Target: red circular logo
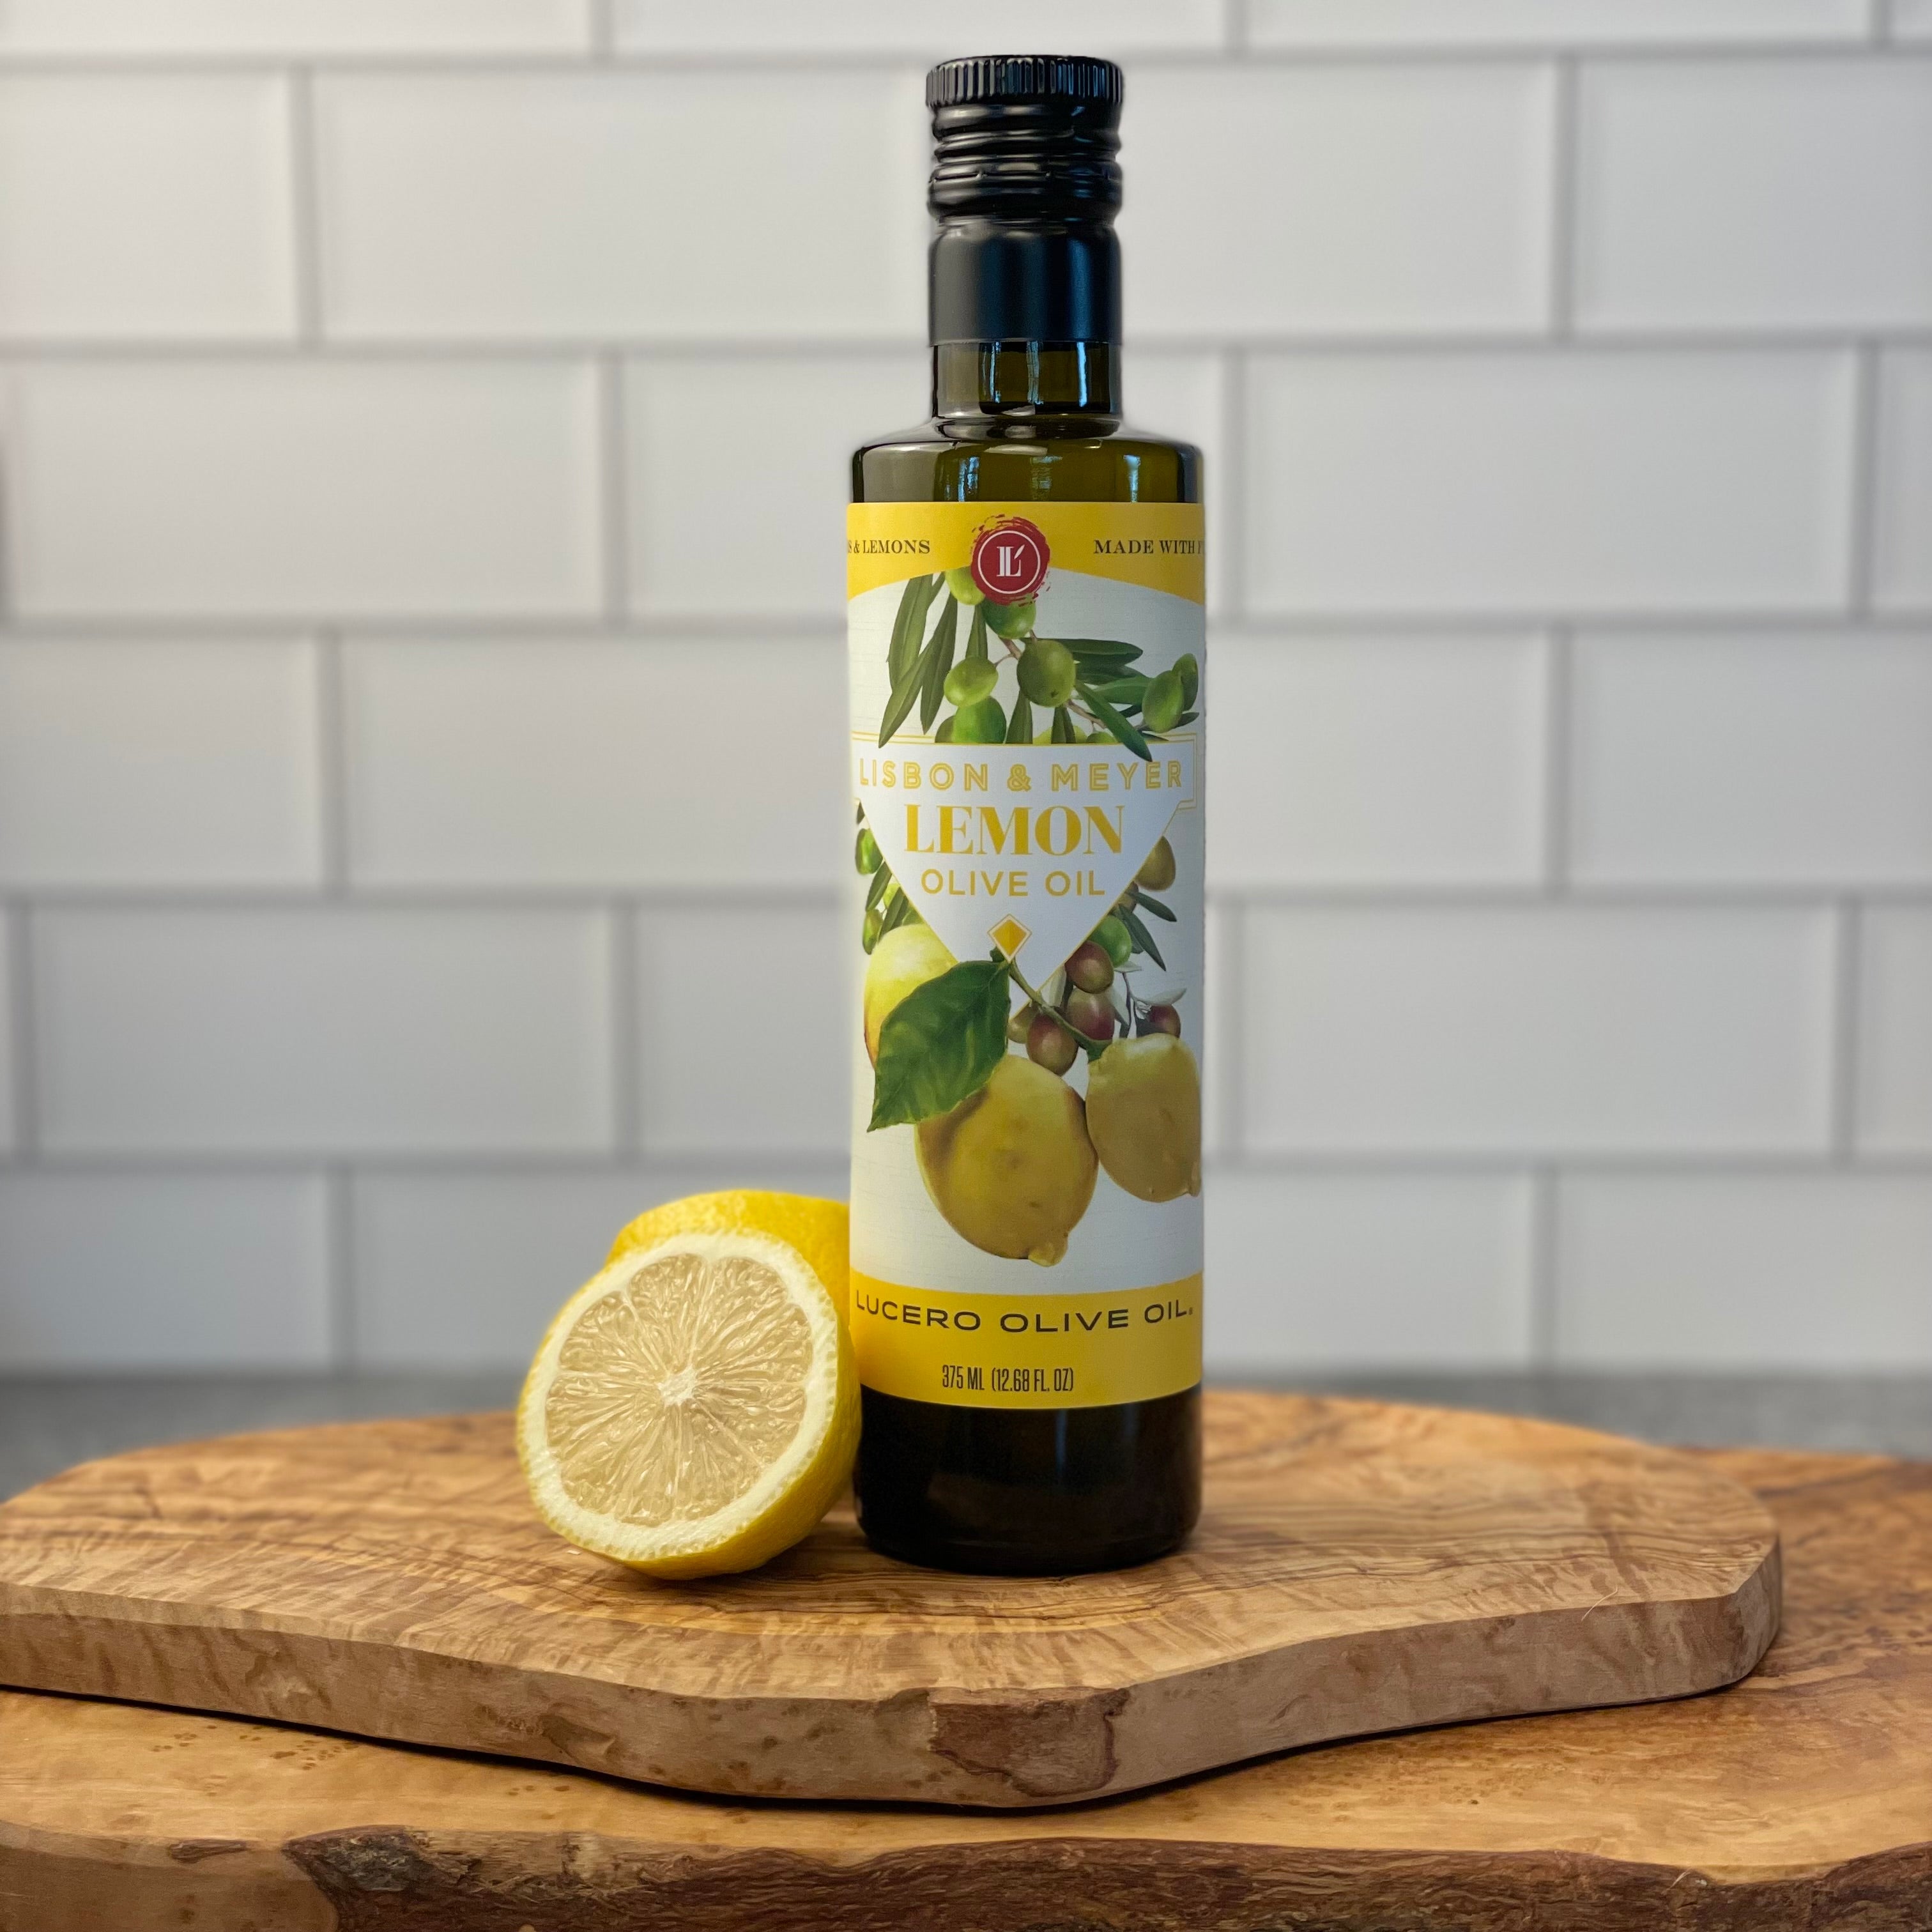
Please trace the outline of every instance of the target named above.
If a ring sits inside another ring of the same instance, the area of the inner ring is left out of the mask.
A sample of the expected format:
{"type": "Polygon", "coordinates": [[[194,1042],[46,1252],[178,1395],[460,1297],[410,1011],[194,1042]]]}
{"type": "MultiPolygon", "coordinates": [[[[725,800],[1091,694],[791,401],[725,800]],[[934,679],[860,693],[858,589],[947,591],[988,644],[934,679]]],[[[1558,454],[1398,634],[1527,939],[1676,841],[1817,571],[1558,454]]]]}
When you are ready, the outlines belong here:
{"type": "Polygon", "coordinates": [[[1031,521],[1015,518],[981,531],[975,539],[969,566],[974,580],[987,597],[999,603],[1014,603],[1034,596],[1044,580],[1049,560],[1049,549],[1044,535],[1031,521]]]}

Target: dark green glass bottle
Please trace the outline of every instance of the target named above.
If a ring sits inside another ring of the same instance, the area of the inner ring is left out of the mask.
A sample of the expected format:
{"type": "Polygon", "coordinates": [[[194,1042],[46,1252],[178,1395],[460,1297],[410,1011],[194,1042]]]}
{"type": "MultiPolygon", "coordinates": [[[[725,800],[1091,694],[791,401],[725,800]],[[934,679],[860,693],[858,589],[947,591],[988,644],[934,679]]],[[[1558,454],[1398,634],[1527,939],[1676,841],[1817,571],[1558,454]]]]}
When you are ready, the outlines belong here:
{"type": "MultiPolygon", "coordinates": [[[[1192,446],[1124,428],[1121,416],[1119,252],[1112,223],[1121,199],[1118,152],[1122,77],[1109,62],[1031,56],[949,61],[928,77],[936,148],[930,202],[938,225],[932,254],[932,417],[913,430],[863,445],[852,459],[855,504],[1198,505],[1201,457],[1192,446]]],[[[1121,1567],[1154,1558],[1182,1541],[1198,1514],[1200,1480],[1199,1384],[1136,1400],[1019,1408],[921,1400],[874,1387],[868,1377],[856,1483],[861,1526],[874,1546],[903,1559],[953,1570],[1050,1574],[1121,1567]]],[[[1119,1037],[1150,1034],[1170,1023],[1130,997],[1119,1037]]],[[[1080,1287],[1078,1246],[1053,1272],[1080,1287]]],[[[1198,1047],[1198,989],[1182,1007],[1198,1047]]],[[[962,604],[961,625],[989,604],[962,604]]]]}

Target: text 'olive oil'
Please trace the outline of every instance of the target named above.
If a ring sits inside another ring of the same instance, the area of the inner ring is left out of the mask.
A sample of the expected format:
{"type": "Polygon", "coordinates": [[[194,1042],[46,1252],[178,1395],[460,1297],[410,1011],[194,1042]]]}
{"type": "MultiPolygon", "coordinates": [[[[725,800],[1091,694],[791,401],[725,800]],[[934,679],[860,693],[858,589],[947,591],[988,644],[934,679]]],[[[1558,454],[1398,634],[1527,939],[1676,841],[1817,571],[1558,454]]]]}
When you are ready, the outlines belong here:
{"type": "Polygon", "coordinates": [[[1198,1513],[1202,1290],[1200,1058],[1203,1046],[1203,536],[1198,452],[1122,428],[1120,393],[1120,70],[1096,58],[1002,56],[949,61],[932,70],[932,420],[856,452],[848,528],[850,770],[856,824],[849,944],[863,985],[856,1024],[850,1312],[865,1405],[856,1483],[861,1525],[875,1546],[907,1560],[965,1571],[1052,1573],[1123,1567],[1180,1542],[1198,1513]]]}

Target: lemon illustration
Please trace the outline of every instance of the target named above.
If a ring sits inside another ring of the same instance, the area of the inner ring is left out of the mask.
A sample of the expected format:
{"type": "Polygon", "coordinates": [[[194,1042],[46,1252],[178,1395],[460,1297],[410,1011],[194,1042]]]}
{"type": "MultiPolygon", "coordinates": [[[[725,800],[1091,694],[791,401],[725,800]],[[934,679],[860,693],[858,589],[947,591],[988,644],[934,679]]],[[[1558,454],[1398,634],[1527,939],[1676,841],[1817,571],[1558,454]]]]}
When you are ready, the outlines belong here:
{"type": "Polygon", "coordinates": [[[1177,872],[1176,859],[1170,841],[1163,836],[1150,852],[1136,874],[1136,884],[1151,891],[1161,891],[1172,886],[1177,872]]]}
{"type": "Polygon", "coordinates": [[[1201,1090],[1198,1067],[1192,1052],[1180,1039],[1163,1031],[1117,1042],[1103,1052],[1089,1070],[1086,1123],[1100,1160],[1111,1178],[1126,1192],[1149,1202],[1163,1202],[1201,1192],[1201,1090]]]}
{"type": "Polygon", "coordinates": [[[954,1230],[975,1246],[996,1256],[1052,1265],[1066,1252],[1067,1238],[1090,1203],[1098,1169],[1080,1098],[1060,1077],[1024,1057],[1010,1054],[1002,1060],[985,1087],[950,1112],[920,1124],[916,1132],[920,1167],[932,1201],[954,1230]]]}
{"type": "Polygon", "coordinates": [[[887,1015],[915,988],[949,970],[956,962],[930,927],[918,922],[898,926],[880,938],[870,957],[865,976],[863,998],[864,1034],[868,1057],[876,1066],[880,1030],[887,1015]]]}

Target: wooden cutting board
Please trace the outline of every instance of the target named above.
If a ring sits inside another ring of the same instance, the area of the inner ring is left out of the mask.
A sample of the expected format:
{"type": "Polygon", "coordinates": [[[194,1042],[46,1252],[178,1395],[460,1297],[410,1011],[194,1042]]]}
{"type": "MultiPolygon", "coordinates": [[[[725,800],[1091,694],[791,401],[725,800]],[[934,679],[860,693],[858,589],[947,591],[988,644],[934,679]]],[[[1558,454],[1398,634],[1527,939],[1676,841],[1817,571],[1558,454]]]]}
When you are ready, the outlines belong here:
{"type": "Polygon", "coordinates": [[[1423,1724],[1675,1696],[1736,1681],[1759,1660],[1779,1616],[1778,1540],[1768,1513],[1742,1486],[1686,1455],[1537,1421],[1360,1402],[1231,1394],[1208,1402],[1207,1510],[1190,1548],[1156,1564],[1102,1576],[1025,1580],[954,1577],[874,1556],[844,1514],[761,1573],[693,1586],[652,1582],[559,1542],[529,1510],[503,1415],[314,1428],[142,1451],[80,1467],[0,1507],[0,1681],[17,1687],[138,1700],[566,1764],[641,1780],[724,1793],[1025,1808],[1120,1792],[1297,1744],[1423,1724]]]}
{"type": "Polygon", "coordinates": [[[1702,1466],[1755,1484],[1778,1519],[1790,1562],[1784,1628],[1758,1672],[1732,1691],[1676,1702],[1422,1731],[1303,1751],[1102,1804],[1030,1814],[723,1802],[574,1774],[134,1706],[0,1692],[0,1932],[1013,1932],[1045,1927],[1160,1932],[1918,1932],[1932,1918],[1932,1468],[1864,1458],[1744,1454],[1709,1457],[1702,1466]]]}

